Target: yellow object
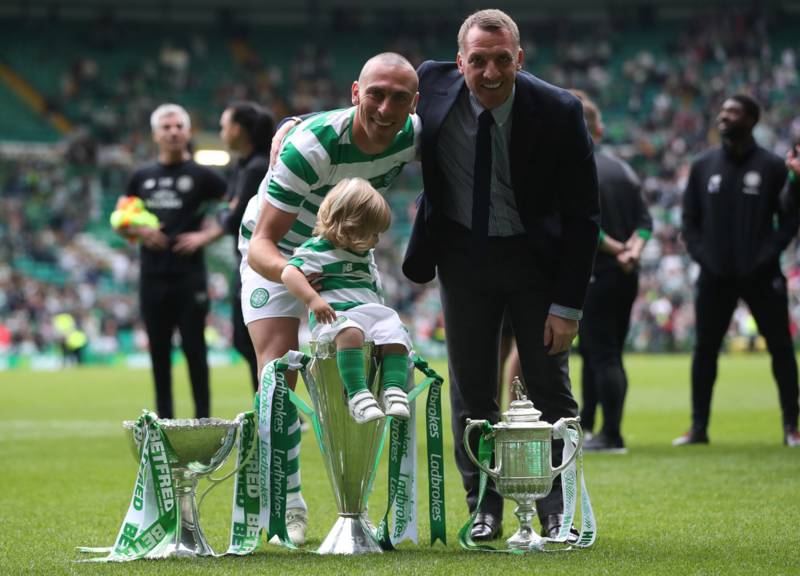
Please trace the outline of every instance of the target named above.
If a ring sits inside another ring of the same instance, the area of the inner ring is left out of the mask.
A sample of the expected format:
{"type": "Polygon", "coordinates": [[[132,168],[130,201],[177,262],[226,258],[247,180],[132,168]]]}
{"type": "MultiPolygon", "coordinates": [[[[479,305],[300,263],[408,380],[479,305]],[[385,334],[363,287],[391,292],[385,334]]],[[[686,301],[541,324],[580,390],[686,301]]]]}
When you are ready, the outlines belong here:
{"type": "Polygon", "coordinates": [[[160,223],[156,215],[147,211],[141,198],[133,196],[123,196],[118,199],[115,209],[110,218],[110,225],[116,230],[123,229],[132,226],[140,226],[152,228],[159,228],[160,223]]]}

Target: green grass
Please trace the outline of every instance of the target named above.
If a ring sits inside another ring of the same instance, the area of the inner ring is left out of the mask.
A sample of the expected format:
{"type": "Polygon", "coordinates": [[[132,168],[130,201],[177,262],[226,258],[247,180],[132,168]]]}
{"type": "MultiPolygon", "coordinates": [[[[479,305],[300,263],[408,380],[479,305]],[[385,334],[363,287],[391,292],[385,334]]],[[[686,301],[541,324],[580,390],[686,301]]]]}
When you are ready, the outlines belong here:
{"type": "MultiPolygon", "coordinates": [[[[629,455],[586,455],[586,476],[598,522],[598,540],[593,548],[577,552],[518,556],[464,552],[457,545],[456,531],[467,518],[460,481],[452,460],[452,439],[446,436],[448,548],[424,546],[427,537],[427,476],[421,469],[421,546],[402,544],[400,552],[368,557],[321,557],[311,553],[335,521],[335,506],[314,437],[306,434],[302,458],[304,493],[310,507],[309,545],[302,551],[290,552],[263,544],[252,557],[134,562],[118,565],[73,563],[81,557],[74,546],[111,544],[127,509],[136,469],[119,421],[136,417],[153,400],[149,371],[114,368],[80,368],[57,373],[5,372],[0,377],[0,574],[237,574],[243,571],[260,574],[476,574],[558,573],[563,574],[800,574],[800,540],[796,526],[800,517],[800,451],[783,448],[777,397],[766,356],[724,356],[714,402],[710,447],[671,448],[669,440],[685,430],[689,422],[688,358],[684,356],[630,356],[627,361],[631,381],[624,426],[629,455]]],[[[212,407],[215,416],[230,417],[250,406],[249,382],[243,365],[212,370],[212,407]]],[[[232,484],[225,483],[210,494],[200,511],[207,537],[217,552],[227,548],[232,484]]],[[[182,367],[175,371],[177,416],[191,417],[189,390],[182,367]]],[[[371,516],[375,518],[386,502],[384,466],[371,499],[371,516]]],[[[513,504],[506,504],[505,534],[514,531],[513,504]]],[[[572,374],[578,374],[579,360],[574,360],[572,374]]],[[[424,443],[421,439],[420,460],[424,462],[424,443]]],[[[438,363],[435,368],[445,375],[445,365],[438,363]]]]}

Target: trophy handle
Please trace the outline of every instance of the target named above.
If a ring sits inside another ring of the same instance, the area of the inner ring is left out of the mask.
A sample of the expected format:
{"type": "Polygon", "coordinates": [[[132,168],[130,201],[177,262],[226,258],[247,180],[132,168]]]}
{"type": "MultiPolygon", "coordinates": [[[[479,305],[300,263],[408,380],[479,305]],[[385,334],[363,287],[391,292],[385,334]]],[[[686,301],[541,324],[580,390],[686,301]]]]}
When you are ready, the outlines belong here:
{"type": "Polygon", "coordinates": [[[466,453],[470,460],[481,470],[495,480],[499,479],[499,471],[488,468],[477,459],[471,449],[469,442],[470,433],[473,428],[480,427],[489,422],[486,420],[472,420],[468,418],[466,421],[467,425],[464,431],[463,442],[466,453]]]}
{"type": "MultiPolygon", "coordinates": [[[[583,439],[582,429],[579,423],[579,418],[561,418],[554,426],[554,428],[561,425],[575,429],[578,434],[578,443],[574,451],[568,460],[556,468],[552,470],[552,477],[554,478],[569,466],[575,459],[582,447],[583,439]]],[[[568,441],[566,437],[564,441],[568,441]]]]}

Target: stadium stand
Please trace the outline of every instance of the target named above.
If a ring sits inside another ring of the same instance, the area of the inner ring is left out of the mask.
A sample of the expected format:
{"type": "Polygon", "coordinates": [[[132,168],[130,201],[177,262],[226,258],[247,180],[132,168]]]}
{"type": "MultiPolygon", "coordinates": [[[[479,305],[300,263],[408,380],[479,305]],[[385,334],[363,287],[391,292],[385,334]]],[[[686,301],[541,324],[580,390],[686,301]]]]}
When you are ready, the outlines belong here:
{"type": "MultiPolygon", "coordinates": [[[[310,36],[304,28],[290,25],[249,27],[202,22],[162,23],[110,20],[59,20],[57,26],[44,18],[0,18],[0,61],[30,85],[48,106],[37,113],[4,82],[0,86],[0,224],[0,333],[0,353],[17,357],[54,350],[58,339],[51,328],[53,314],[68,310],[89,336],[89,359],[100,360],[114,354],[135,352],[144,346],[135,297],[135,250],[108,231],[107,218],[133,164],[151,154],[147,116],[160,101],[176,100],[190,109],[199,138],[215,132],[220,111],[230,99],[251,98],[271,106],[278,116],[349,105],[347,89],[366,56],[387,49],[404,52],[416,65],[425,58],[449,58],[454,54],[456,25],[432,24],[415,33],[409,26],[370,32],[347,20],[356,32],[346,35],[322,25],[310,36]],[[76,130],[63,138],[52,123],[51,113],[60,113],[76,130]],[[11,143],[59,143],[35,154],[11,143]],[[27,41],[46,33],[47,44],[27,41]]],[[[634,307],[630,346],[635,350],[666,351],[686,349],[693,333],[691,278],[695,271],[679,241],[680,199],[690,157],[716,141],[712,118],[724,95],[736,90],[751,92],[764,104],[764,115],[756,135],[762,144],[782,155],[800,135],[800,98],[796,46],[797,16],[774,18],[733,11],[729,14],[650,22],[650,27],[627,27],[608,18],[605,23],[532,20],[524,32],[527,68],[548,81],[589,91],[605,112],[609,144],[641,173],[655,221],[655,235],[644,256],[640,295],[634,307]]],[[[408,167],[389,198],[396,218],[391,234],[379,247],[390,303],[409,319],[420,347],[435,352],[441,345],[438,303],[430,287],[413,286],[400,277],[399,264],[409,227],[411,202],[422,185],[418,166],[408,167]]],[[[210,326],[221,348],[227,345],[226,277],[230,272],[228,246],[213,250],[215,304],[210,326]]],[[[751,318],[744,308],[736,314],[729,341],[732,348],[759,346],[751,318]]],[[[795,321],[800,320],[800,251],[793,245],[785,256],[795,321]]]]}

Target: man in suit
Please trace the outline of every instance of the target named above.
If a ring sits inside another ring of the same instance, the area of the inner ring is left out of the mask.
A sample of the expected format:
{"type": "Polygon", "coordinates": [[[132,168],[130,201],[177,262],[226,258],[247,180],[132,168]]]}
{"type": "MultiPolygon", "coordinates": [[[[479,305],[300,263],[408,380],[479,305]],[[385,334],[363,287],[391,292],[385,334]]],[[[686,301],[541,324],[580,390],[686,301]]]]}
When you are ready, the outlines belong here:
{"type": "MultiPolygon", "coordinates": [[[[460,28],[457,62],[426,62],[419,68],[420,94],[418,113],[423,123],[421,152],[424,189],[402,270],[410,280],[421,283],[432,280],[438,272],[448,348],[451,404],[456,457],[471,512],[477,507],[479,474],[467,458],[462,442],[466,418],[484,418],[496,423],[500,415],[496,398],[499,343],[504,310],[509,309],[529,396],[548,422],[578,415],[568,373],[568,350],[577,330],[597,242],[599,227],[599,199],[592,143],[585,126],[580,102],[570,94],[522,71],[523,58],[518,29],[511,17],[498,10],[483,10],[468,17],[460,28]]],[[[503,501],[493,486],[489,487],[470,535],[476,540],[492,540],[501,534],[503,501]]],[[[562,522],[562,499],[559,481],[550,495],[537,504],[544,535],[555,536],[562,522]]],[[[560,456],[560,441],[554,444],[553,453],[560,456]]]]}

